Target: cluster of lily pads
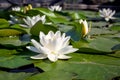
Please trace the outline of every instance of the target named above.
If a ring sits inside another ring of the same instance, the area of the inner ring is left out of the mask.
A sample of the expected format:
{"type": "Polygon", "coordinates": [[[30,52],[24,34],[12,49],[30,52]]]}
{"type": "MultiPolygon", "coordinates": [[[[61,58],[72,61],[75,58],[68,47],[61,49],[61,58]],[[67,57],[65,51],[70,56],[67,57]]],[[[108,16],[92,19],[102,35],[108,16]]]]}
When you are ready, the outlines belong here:
{"type": "Polygon", "coordinates": [[[34,8],[30,5],[22,7],[13,7],[12,9],[5,12],[2,12],[3,18],[0,19],[0,45],[1,49],[0,50],[0,80],[5,80],[6,78],[10,80],[19,80],[17,79],[24,80],[83,80],[111,80],[120,79],[120,31],[119,14],[115,10],[107,9],[102,9],[96,12],[88,11],[72,11],[62,10],[62,7],[58,6],[53,6],[46,8],[34,8]],[[25,67],[22,69],[21,71],[21,67],[25,67]],[[30,67],[30,70],[27,69],[30,67]]]}

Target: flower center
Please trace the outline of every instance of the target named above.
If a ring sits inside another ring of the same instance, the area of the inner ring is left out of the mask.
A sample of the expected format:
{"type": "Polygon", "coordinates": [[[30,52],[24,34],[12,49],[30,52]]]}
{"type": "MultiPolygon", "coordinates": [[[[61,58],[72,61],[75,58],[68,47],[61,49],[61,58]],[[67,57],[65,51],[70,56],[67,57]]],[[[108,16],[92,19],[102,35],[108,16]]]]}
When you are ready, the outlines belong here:
{"type": "Polygon", "coordinates": [[[53,50],[51,53],[52,54],[56,54],[53,50]]]}

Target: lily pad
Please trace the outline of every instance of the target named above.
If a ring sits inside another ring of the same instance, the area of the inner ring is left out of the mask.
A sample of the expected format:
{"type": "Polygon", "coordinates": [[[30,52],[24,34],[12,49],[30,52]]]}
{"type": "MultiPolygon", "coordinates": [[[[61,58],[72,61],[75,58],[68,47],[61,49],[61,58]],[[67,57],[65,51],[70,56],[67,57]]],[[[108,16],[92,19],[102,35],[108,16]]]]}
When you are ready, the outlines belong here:
{"type": "Polygon", "coordinates": [[[0,19],[0,28],[5,28],[10,26],[8,25],[10,25],[8,21],[4,19],[0,19]]]}
{"type": "Polygon", "coordinates": [[[48,9],[44,8],[34,8],[34,10],[38,10],[39,11],[45,15],[52,17],[57,17],[53,12],[48,9]]]}
{"type": "Polygon", "coordinates": [[[33,74],[34,73],[23,73],[25,72],[19,73],[12,73],[0,71],[0,80],[24,80],[33,74]],[[22,76],[22,77],[21,78],[21,76],[22,76]]]}
{"type": "Polygon", "coordinates": [[[25,33],[24,31],[15,29],[0,29],[0,37],[13,36],[15,36],[25,33]]]}
{"type": "Polygon", "coordinates": [[[49,18],[52,22],[56,24],[59,23],[64,23],[62,24],[68,23],[68,20],[64,17],[49,17],[49,18]]]}
{"type": "Polygon", "coordinates": [[[111,30],[116,31],[120,31],[120,25],[113,25],[112,27],[111,25],[111,30]]]}
{"type": "Polygon", "coordinates": [[[50,30],[54,31],[58,30],[56,28],[50,25],[44,25],[40,22],[42,21],[39,21],[31,28],[30,33],[35,36],[39,36],[40,31],[41,31],[47,34],[50,30]]]}
{"type": "Polygon", "coordinates": [[[103,28],[92,28],[89,34],[92,35],[98,35],[96,36],[105,35],[110,35],[111,34],[112,35],[118,33],[115,31],[111,31],[107,29],[103,28]]]}
{"type": "Polygon", "coordinates": [[[41,62],[35,63],[36,66],[44,70],[46,72],[39,74],[35,75],[27,79],[28,80],[39,80],[37,79],[44,80],[112,80],[114,78],[119,76],[120,74],[120,65],[119,63],[120,59],[118,58],[112,57],[105,55],[94,55],[90,54],[75,53],[71,54],[72,58],[73,59],[65,60],[67,61],[62,61],[60,60],[54,63],[52,63],[46,60],[44,60],[41,62]]]}
{"type": "Polygon", "coordinates": [[[9,37],[1,37],[0,40],[0,45],[2,45],[8,48],[14,48],[27,45],[29,42],[29,41],[20,40],[20,37],[16,36],[11,36],[9,37]]]}
{"type": "MultiPolygon", "coordinates": [[[[7,68],[13,68],[11,69],[16,68],[26,65],[33,63],[29,60],[27,60],[26,56],[20,56],[19,54],[19,56],[16,54],[20,53],[14,50],[0,49],[0,53],[1,51],[0,56],[0,67],[7,68]]],[[[1,78],[0,77],[0,79],[1,79],[1,78]]]]}
{"type": "Polygon", "coordinates": [[[117,44],[119,44],[119,42],[113,39],[109,39],[100,37],[99,38],[91,40],[89,42],[82,40],[81,40],[77,42],[72,43],[74,47],[80,48],[79,49],[79,51],[86,52],[91,52],[94,53],[92,52],[96,53],[101,52],[99,53],[103,52],[102,53],[108,52],[106,53],[112,52],[112,47],[116,45],[117,44]]]}
{"type": "Polygon", "coordinates": [[[97,27],[101,28],[106,26],[107,25],[109,24],[106,22],[100,21],[98,22],[92,22],[92,27],[97,27]]]}
{"type": "Polygon", "coordinates": [[[73,41],[79,41],[82,37],[82,28],[81,24],[80,24],[77,22],[76,22],[71,26],[75,26],[74,27],[66,32],[67,36],[70,36],[73,41]]]}
{"type": "Polygon", "coordinates": [[[81,13],[75,12],[69,12],[69,16],[70,15],[72,19],[76,20],[77,19],[86,19],[86,17],[83,13],[79,12],[81,13]]]}

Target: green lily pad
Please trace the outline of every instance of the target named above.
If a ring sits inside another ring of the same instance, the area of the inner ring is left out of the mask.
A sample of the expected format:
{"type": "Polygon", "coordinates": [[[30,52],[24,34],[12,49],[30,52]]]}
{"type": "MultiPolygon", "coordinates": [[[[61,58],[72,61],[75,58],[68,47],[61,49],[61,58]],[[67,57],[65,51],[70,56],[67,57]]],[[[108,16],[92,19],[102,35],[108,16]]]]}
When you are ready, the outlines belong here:
{"type": "Polygon", "coordinates": [[[69,16],[70,15],[72,19],[76,20],[77,19],[86,19],[86,16],[83,14],[76,12],[69,12],[69,16]]]}
{"type": "Polygon", "coordinates": [[[24,80],[33,74],[34,73],[23,73],[25,72],[17,73],[12,73],[0,71],[0,80],[24,80]]]}
{"type": "Polygon", "coordinates": [[[20,56],[17,55],[19,52],[13,50],[1,49],[0,50],[0,67],[7,68],[13,68],[11,69],[16,68],[26,65],[33,63],[29,60],[27,60],[26,56],[22,56],[18,55],[20,56]]]}
{"type": "Polygon", "coordinates": [[[14,56],[11,56],[7,57],[0,57],[1,61],[0,59],[0,67],[9,68],[13,68],[11,69],[16,68],[27,65],[32,63],[32,62],[27,60],[25,57],[14,56]]]}
{"type": "Polygon", "coordinates": [[[5,28],[10,26],[8,25],[10,25],[8,21],[4,19],[0,19],[0,28],[5,28]]]}
{"type": "Polygon", "coordinates": [[[100,27],[101,28],[106,26],[107,24],[108,26],[108,23],[101,21],[99,22],[92,22],[92,27],[100,27]]]}
{"type": "Polygon", "coordinates": [[[79,49],[79,51],[86,52],[92,52],[96,53],[101,52],[99,53],[104,52],[102,53],[106,52],[109,53],[107,52],[112,52],[112,47],[116,45],[117,44],[119,44],[119,42],[113,39],[109,39],[100,37],[99,38],[91,40],[89,42],[82,40],[81,40],[77,42],[72,43],[74,47],[80,48],[79,49]]]}
{"type": "Polygon", "coordinates": [[[24,31],[16,29],[0,29],[0,37],[11,36],[15,36],[25,33],[24,31]]]}
{"type": "Polygon", "coordinates": [[[4,49],[0,49],[0,57],[7,56],[5,57],[10,56],[14,54],[17,54],[17,51],[15,50],[10,50],[4,49]]]}
{"type": "Polygon", "coordinates": [[[0,45],[2,45],[8,48],[14,48],[27,45],[29,42],[30,41],[24,41],[20,40],[20,37],[16,36],[12,36],[8,37],[1,37],[0,40],[0,45]]]}
{"type": "Polygon", "coordinates": [[[66,34],[68,36],[70,36],[73,41],[79,41],[82,37],[82,28],[81,24],[77,23],[79,22],[74,22],[73,26],[72,24],[73,28],[67,31],[66,34]]]}
{"type": "Polygon", "coordinates": [[[52,17],[57,17],[53,12],[46,8],[35,8],[32,10],[37,10],[44,14],[45,15],[52,17]]]}
{"type": "Polygon", "coordinates": [[[105,55],[97,55],[87,54],[73,53],[72,55],[71,53],[72,59],[67,60],[63,61],[60,60],[54,63],[49,62],[48,60],[44,60],[41,62],[34,63],[36,64],[34,65],[44,70],[46,72],[39,74],[35,75],[27,79],[28,80],[39,80],[37,79],[44,80],[112,80],[114,78],[119,76],[120,74],[120,63],[119,65],[120,58],[117,58],[105,55]]]}
{"type": "Polygon", "coordinates": [[[68,20],[64,17],[49,17],[49,18],[52,22],[56,24],[59,23],[64,23],[62,24],[68,23],[68,20]]]}
{"type": "Polygon", "coordinates": [[[33,76],[34,76],[30,77],[25,80],[37,80],[40,79],[40,80],[71,80],[71,74],[68,73],[68,72],[65,72],[63,73],[63,71],[60,70],[57,70],[57,71],[49,71],[44,73],[41,73],[33,76]],[[55,72],[53,73],[53,72],[55,72]],[[55,73],[55,74],[54,74],[55,73]],[[46,76],[46,77],[45,77],[46,76]]]}
{"type": "Polygon", "coordinates": [[[58,30],[54,27],[50,25],[44,25],[40,22],[42,21],[39,21],[31,28],[30,33],[35,36],[39,36],[40,31],[41,31],[47,34],[50,30],[55,31],[56,31],[58,30]]]}
{"type": "Polygon", "coordinates": [[[70,25],[61,24],[57,24],[59,30],[63,32],[66,32],[72,29],[74,27],[70,25]]]}
{"type": "Polygon", "coordinates": [[[114,31],[120,31],[120,25],[113,25],[113,27],[112,25],[110,29],[114,31]]]}
{"type": "Polygon", "coordinates": [[[89,34],[91,35],[95,35],[99,36],[102,35],[107,35],[111,34],[112,35],[118,33],[115,31],[111,31],[107,29],[101,28],[92,28],[89,34]]]}

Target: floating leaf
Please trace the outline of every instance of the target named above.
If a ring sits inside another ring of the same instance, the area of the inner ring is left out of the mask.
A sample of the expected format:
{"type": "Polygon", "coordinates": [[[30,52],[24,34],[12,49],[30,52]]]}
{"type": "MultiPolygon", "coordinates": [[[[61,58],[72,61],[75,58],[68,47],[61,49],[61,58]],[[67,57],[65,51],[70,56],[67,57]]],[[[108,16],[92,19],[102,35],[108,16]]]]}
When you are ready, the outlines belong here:
{"type": "Polygon", "coordinates": [[[0,37],[11,36],[16,36],[24,33],[22,30],[12,29],[0,29],[0,37]]]}
{"type": "Polygon", "coordinates": [[[75,42],[74,41],[73,46],[79,48],[79,51],[86,52],[92,52],[96,53],[101,52],[112,52],[112,47],[119,43],[119,42],[113,39],[109,39],[100,37],[99,38],[91,40],[90,42],[86,42],[81,40],[82,41],[75,42]]]}
{"type": "Polygon", "coordinates": [[[73,41],[79,41],[82,37],[82,29],[81,24],[80,24],[77,22],[76,21],[73,25],[73,28],[67,31],[66,34],[68,36],[70,36],[73,41]]]}
{"type": "Polygon", "coordinates": [[[120,44],[118,44],[114,46],[113,45],[112,50],[120,50],[120,44]]]}
{"type": "Polygon", "coordinates": [[[92,22],[92,27],[99,27],[100,28],[105,27],[109,24],[108,23],[101,21],[97,22],[99,21],[95,22],[92,22]]]}
{"type": "Polygon", "coordinates": [[[118,58],[117,58],[105,55],[98,55],[86,54],[78,53],[80,54],[75,53],[70,55],[73,56],[71,57],[73,58],[66,61],[62,61],[60,60],[54,63],[52,63],[46,60],[42,60],[44,61],[42,62],[35,63],[36,66],[44,70],[46,72],[37,75],[31,76],[33,77],[28,78],[28,80],[39,80],[37,79],[44,80],[55,80],[53,79],[60,80],[112,80],[114,78],[119,76],[120,74],[120,63],[119,65],[120,59],[118,58]],[[59,76],[62,75],[62,77],[59,76]],[[64,74],[66,75],[63,75],[64,74]]]}
{"type": "Polygon", "coordinates": [[[64,23],[62,24],[68,23],[68,20],[66,18],[62,17],[49,17],[50,20],[54,23],[64,23]]]}
{"type": "Polygon", "coordinates": [[[103,35],[107,35],[111,34],[112,35],[118,33],[115,31],[111,31],[107,29],[101,28],[92,28],[89,34],[92,35],[99,35],[97,36],[103,35]]]}
{"type": "Polygon", "coordinates": [[[73,27],[74,26],[63,24],[56,24],[58,25],[58,29],[63,32],[66,32],[72,29],[73,27]]]}
{"type": "Polygon", "coordinates": [[[70,15],[72,18],[73,19],[85,19],[86,18],[85,15],[82,14],[77,12],[71,12],[70,15]]]}
{"type": "Polygon", "coordinates": [[[0,57],[7,56],[5,57],[15,54],[17,54],[17,51],[15,50],[10,50],[4,49],[0,49],[0,57]]]}
{"type": "Polygon", "coordinates": [[[10,37],[1,37],[0,40],[0,44],[4,46],[10,48],[8,47],[12,48],[13,47],[14,48],[27,45],[29,42],[29,41],[24,40],[26,41],[23,40],[19,40],[21,39],[17,36],[12,36],[10,37]]]}
{"type": "Polygon", "coordinates": [[[110,29],[116,31],[120,31],[120,25],[113,25],[113,27],[112,25],[110,29]]]}
{"type": "Polygon", "coordinates": [[[8,25],[10,25],[8,21],[4,19],[0,19],[0,28],[5,28],[10,26],[8,25]]]}
{"type": "Polygon", "coordinates": [[[31,27],[30,33],[35,36],[39,36],[40,31],[45,32],[43,33],[47,33],[51,30],[54,31],[58,30],[56,28],[50,25],[44,25],[40,22],[42,21],[37,22],[32,28],[31,27]]]}
{"type": "Polygon", "coordinates": [[[64,74],[62,70],[56,70],[58,71],[53,70],[55,71],[50,71],[43,73],[38,74],[28,78],[25,80],[72,80],[71,76],[72,75],[67,72],[64,72],[64,74]],[[54,75],[54,73],[55,73],[55,74],[54,75]],[[45,76],[46,76],[46,77],[45,78],[45,76]]]}
{"type": "Polygon", "coordinates": [[[26,65],[33,63],[31,61],[27,60],[26,56],[21,56],[19,55],[20,56],[14,55],[19,53],[19,52],[12,50],[0,49],[0,53],[1,51],[0,56],[0,67],[7,68],[16,68],[26,65]]]}
{"type": "Polygon", "coordinates": [[[12,73],[0,71],[0,80],[24,80],[33,74],[34,73],[23,73],[25,72],[19,73],[12,73]]]}
{"type": "Polygon", "coordinates": [[[34,10],[38,10],[39,11],[45,15],[52,17],[57,17],[53,12],[46,8],[34,8],[34,10]]]}

